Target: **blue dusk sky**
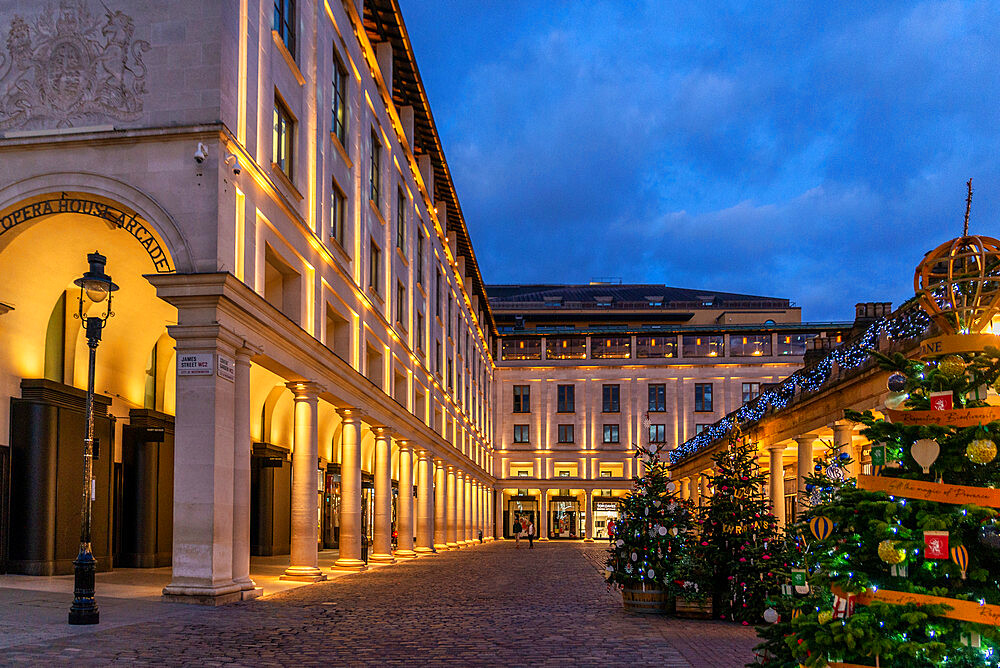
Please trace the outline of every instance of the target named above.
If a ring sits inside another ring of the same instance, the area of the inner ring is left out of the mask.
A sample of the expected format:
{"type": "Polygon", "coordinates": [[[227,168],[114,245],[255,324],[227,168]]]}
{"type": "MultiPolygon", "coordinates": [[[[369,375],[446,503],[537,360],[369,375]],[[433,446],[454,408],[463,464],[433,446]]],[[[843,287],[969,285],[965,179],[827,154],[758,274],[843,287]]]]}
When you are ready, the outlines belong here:
{"type": "Polygon", "coordinates": [[[399,0],[486,283],[585,283],[597,277],[784,297],[803,307],[803,320],[850,320],[856,301],[902,301],[912,295],[913,269],[925,252],[961,233],[966,180],[973,177],[972,233],[1000,237],[1000,2],[631,2],[399,0]]]}

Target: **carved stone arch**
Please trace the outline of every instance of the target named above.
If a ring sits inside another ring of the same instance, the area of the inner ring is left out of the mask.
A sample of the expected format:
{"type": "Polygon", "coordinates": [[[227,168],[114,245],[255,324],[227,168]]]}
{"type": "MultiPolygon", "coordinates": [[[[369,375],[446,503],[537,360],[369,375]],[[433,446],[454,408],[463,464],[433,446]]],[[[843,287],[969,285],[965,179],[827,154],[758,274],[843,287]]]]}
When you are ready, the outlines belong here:
{"type": "MultiPolygon", "coordinates": [[[[163,241],[173,263],[174,270],[179,273],[192,273],[196,271],[192,249],[169,213],[151,196],[122,181],[98,174],[83,172],[52,172],[22,179],[0,189],[0,213],[22,201],[46,195],[58,196],[66,192],[89,194],[115,202],[129,209],[150,226],[163,241]]],[[[3,244],[2,232],[0,234],[0,249],[3,244]]]]}

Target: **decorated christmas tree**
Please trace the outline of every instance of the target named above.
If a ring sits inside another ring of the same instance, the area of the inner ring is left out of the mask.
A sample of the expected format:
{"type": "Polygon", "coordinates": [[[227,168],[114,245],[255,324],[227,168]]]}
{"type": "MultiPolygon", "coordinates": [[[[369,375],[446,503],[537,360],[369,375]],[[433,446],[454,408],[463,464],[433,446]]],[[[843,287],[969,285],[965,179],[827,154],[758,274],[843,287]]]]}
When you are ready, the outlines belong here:
{"type": "Polygon", "coordinates": [[[1000,241],[968,236],[964,235],[930,252],[917,270],[918,297],[943,334],[922,342],[916,358],[876,356],[889,373],[885,414],[847,412],[848,418],[865,425],[861,433],[870,441],[871,471],[846,481],[842,466],[851,460],[842,453],[829,453],[809,480],[810,505],[801,522],[791,528],[805,548],[792,558],[797,567],[784,574],[798,578],[799,592],[775,602],[779,622],[762,631],[767,666],[912,666],[918,668],[942,666],[1000,666],[1000,526],[996,523],[1000,500],[1000,460],[996,458],[1000,427],[1000,407],[992,405],[989,390],[1000,378],[1000,340],[988,331],[1000,303],[1000,241]]]}
{"type": "Polygon", "coordinates": [[[645,473],[635,480],[633,489],[622,500],[612,536],[613,542],[606,561],[606,578],[609,585],[623,590],[652,590],[671,591],[676,588],[673,583],[678,560],[690,541],[690,530],[693,522],[689,503],[676,495],[676,485],[669,480],[665,463],[660,460],[659,448],[638,446],[636,456],[645,464],[645,473]]]}
{"type": "Polygon", "coordinates": [[[690,562],[696,566],[685,570],[684,576],[693,577],[698,591],[711,594],[715,617],[749,624],[759,622],[768,597],[778,586],[773,570],[774,555],[779,546],[777,523],[763,489],[766,476],[756,462],[756,446],[736,433],[730,438],[729,448],[713,457],[715,472],[710,477],[714,492],[699,514],[700,537],[693,549],[690,562]],[[697,564],[702,564],[699,575],[697,564]]]}

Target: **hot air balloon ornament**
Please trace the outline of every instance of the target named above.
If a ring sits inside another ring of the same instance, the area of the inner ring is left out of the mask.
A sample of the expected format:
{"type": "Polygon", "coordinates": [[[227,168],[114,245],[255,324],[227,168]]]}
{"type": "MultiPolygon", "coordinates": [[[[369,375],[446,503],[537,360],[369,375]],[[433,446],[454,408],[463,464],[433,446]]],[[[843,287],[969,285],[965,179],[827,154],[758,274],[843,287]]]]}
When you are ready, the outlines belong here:
{"type": "Polygon", "coordinates": [[[969,554],[967,548],[963,545],[951,547],[950,552],[951,560],[957,564],[961,570],[961,575],[962,579],[966,579],[966,574],[969,561],[969,554]]]}
{"type": "Polygon", "coordinates": [[[810,530],[817,539],[822,541],[829,537],[833,529],[833,522],[828,517],[822,516],[816,516],[810,520],[809,525],[810,530]]]}
{"type": "Polygon", "coordinates": [[[991,237],[970,236],[968,232],[972,193],[971,178],[968,183],[965,220],[962,236],[951,240],[930,251],[915,269],[914,288],[920,303],[945,335],[924,341],[921,347],[923,356],[935,357],[947,354],[980,351],[986,346],[997,346],[1000,340],[992,331],[992,319],[1000,310],[1000,241],[991,237]]]}

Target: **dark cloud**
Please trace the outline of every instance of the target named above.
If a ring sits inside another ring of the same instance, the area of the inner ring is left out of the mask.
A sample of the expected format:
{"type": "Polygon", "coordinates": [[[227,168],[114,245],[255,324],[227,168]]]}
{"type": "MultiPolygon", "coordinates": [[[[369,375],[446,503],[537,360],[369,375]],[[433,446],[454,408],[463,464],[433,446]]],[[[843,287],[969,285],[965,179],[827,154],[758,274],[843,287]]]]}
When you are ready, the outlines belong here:
{"type": "Polygon", "coordinates": [[[793,3],[765,10],[756,3],[485,3],[400,1],[486,281],[582,281],[603,275],[696,288],[786,296],[803,306],[805,319],[850,319],[856,300],[905,300],[912,288],[912,269],[926,251],[960,231],[966,178],[976,179],[973,231],[997,237],[1000,208],[1000,89],[1000,5],[991,2],[793,3]]]}

